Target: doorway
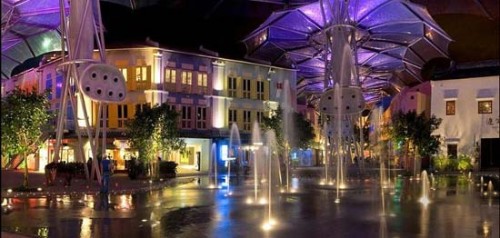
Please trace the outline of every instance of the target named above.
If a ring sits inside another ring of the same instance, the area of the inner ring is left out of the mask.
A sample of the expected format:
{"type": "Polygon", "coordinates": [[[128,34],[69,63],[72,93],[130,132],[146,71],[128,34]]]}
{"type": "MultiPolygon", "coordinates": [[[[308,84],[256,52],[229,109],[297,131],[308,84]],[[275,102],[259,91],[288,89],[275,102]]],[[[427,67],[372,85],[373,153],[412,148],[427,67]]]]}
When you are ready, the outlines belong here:
{"type": "Polygon", "coordinates": [[[500,148],[500,138],[484,138],[482,139],[481,140],[481,158],[480,162],[481,170],[489,170],[495,168],[497,169],[500,168],[500,150],[497,148],[500,148]]]}

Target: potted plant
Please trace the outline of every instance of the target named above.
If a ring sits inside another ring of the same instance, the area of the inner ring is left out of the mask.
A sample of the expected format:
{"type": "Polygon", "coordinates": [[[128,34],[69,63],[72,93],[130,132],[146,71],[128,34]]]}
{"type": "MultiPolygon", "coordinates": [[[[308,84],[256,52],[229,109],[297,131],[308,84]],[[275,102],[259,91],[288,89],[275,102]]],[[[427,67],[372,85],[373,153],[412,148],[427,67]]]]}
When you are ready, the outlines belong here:
{"type": "Polygon", "coordinates": [[[64,179],[64,184],[65,186],[69,186],[71,185],[71,181],[76,171],[76,168],[75,163],[70,163],[62,162],[57,165],[57,173],[63,177],[64,179]]]}
{"type": "Polygon", "coordinates": [[[178,165],[178,164],[172,161],[161,161],[159,167],[160,165],[159,171],[160,169],[160,175],[165,177],[170,178],[176,177],[177,170],[176,169],[178,165]]]}
{"type": "Polygon", "coordinates": [[[145,170],[144,163],[133,157],[130,161],[128,165],[128,174],[129,178],[134,180],[141,176],[145,173],[145,170]]]}
{"type": "Polygon", "coordinates": [[[50,162],[45,166],[45,170],[46,182],[47,186],[53,186],[56,178],[57,172],[57,164],[54,162],[50,162]]]}
{"type": "Polygon", "coordinates": [[[473,166],[472,163],[472,157],[464,154],[460,154],[457,159],[457,169],[461,172],[466,172],[471,170],[473,166]]]}

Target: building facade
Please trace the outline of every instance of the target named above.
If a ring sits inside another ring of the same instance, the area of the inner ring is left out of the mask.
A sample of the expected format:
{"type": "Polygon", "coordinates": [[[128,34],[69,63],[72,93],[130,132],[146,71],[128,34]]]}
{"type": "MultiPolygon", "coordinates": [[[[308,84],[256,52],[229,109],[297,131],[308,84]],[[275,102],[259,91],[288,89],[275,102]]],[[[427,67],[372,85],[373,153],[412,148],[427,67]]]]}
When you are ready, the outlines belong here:
{"type": "Polygon", "coordinates": [[[498,75],[491,76],[468,78],[431,81],[432,94],[431,103],[431,113],[442,119],[441,126],[433,133],[442,139],[441,150],[444,154],[455,157],[459,154],[466,154],[478,159],[475,163],[476,168],[486,169],[494,167],[500,167],[500,157],[498,149],[500,145],[499,112],[499,84],[500,80],[498,75]]]}
{"type": "Polygon", "coordinates": [[[389,109],[392,113],[396,113],[399,111],[406,113],[410,111],[414,111],[418,114],[424,113],[426,117],[431,117],[431,84],[429,80],[416,86],[412,87],[405,88],[392,99],[389,109]]]}
{"type": "MultiPolygon", "coordinates": [[[[252,126],[255,121],[259,122],[265,116],[278,107],[284,82],[289,80],[290,92],[295,99],[296,71],[259,64],[204,55],[170,50],[156,47],[108,49],[106,53],[107,62],[118,67],[126,79],[127,97],[122,103],[104,105],[107,115],[105,124],[107,133],[106,154],[115,160],[118,169],[125,169],[125,161],[137,155],[135,149],[129,147],[125,130],[127,121],[134,118],[135,113],[143,107],[166,103],[179,112],[179,122],[180,135],[187,143],[187,152],[182,154],[157,155],[165,159],[177,162],[179,172],[208,171],[210,155],[220,160],[227,154],[230,127],[234,122],[238,126],[243,144],[250,142],[252,126]]],[[[53,110],[58,110],[62,96],[63,76],[56,70],[61,60],[49,54],[38,68],[26,71],[2,83],[2,95],[17,86],[30,89],[34,86],[40,93],[48,89],[51,93],[49,97],[53,110]]],[[[61,159],[65,161],[85,161],[90,155],[90,143],[86,139],[83,146],[84,158],[79,158],[78,145],[75,130],[84,126],[82,105],[77,104],[75,112],[68,105],[61,159]]],[[[53,137],[48,139],[45,146],[41,149],[36,162],[30,163],[30,168],[43,170],[43,166],[53,159],[55,141],[53,137]]],[[[89,116],[91,127],[104,125],[102,116],[98,114],[98,105],[86,98],[85,107],[89,116]]],[[[77,86],[72,84],[73,92],[77,86]]]]}

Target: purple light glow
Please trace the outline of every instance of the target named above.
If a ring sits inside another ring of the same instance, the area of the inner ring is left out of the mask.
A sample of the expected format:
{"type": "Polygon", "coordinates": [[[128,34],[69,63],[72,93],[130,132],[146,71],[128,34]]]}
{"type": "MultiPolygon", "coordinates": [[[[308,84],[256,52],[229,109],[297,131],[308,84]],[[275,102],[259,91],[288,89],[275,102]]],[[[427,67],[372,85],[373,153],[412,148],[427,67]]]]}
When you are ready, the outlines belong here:
{"type": "MultiPolygon", "coordinates": [[[[350,2],[349,9],[350,24],[358,29],[357,38],[357,62],[359,69],[360,77],[370,78],[370,82],[362,83],[367,101],[375,100],[374,91],[389,87],[396,89],[400,87],[401,81],[410,86],[422,82],[420,71],[426,61],[438,57],[447,57],[447,49],[451,39],[433,20],[424,7],[402,0],[359,0],[350,2]],[[385,77],[379,77],[380,73],[389,74],[385,77]]],[[[334,18],[329,6],[333,6],[334,0],[324,0],[297,8],[273,13],[267,20],[246,38],[244,42],[247,46],[247,58],[263,61],[268,61],[277,66],[288,67],[295,64],[298,71],[298,76],[308,80],[323,77],[325,66],[323,55],[327,54],[327,60],[330,60],[330,51],[325,43],[326,39],[325,32],[329,29],[334,18]],[[252,44],[264,31],[270,36],[259,44],[252,44]],[[322,15],[321,1],[325,10],[322,15]]],[[[312,93],[315,89],[317,94],[323,91],[321,82],[313,85],[299,87],[298,93],[312,93]]],[[[393,92],[398,90],[388,89],[393,92]]]]}

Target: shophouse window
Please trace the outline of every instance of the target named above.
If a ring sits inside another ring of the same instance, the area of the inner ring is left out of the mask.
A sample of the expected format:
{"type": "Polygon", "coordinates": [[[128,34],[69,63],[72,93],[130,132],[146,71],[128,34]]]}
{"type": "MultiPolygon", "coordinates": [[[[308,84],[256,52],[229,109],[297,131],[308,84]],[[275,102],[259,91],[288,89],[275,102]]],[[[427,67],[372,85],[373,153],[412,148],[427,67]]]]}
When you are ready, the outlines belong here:
{"type": "Polygon", "coordinates": [[[458,153],[457,146],[458,148],[457,144],[448,144],[447,147],[447,153],[450,158],[455,159],[457,158],[457,151],[458,153]]]}
{"type": "Polygon", "coordinates": [[[197,118],[196,116],[197,124],[197,128],[200,129],[206,129],[207,112],[206,107],[197,107],[197,118]]]}
{"type": "Polygon", "coordinates": [[[118,127],[120,128],[124,128],[126,124],[126,122],[128,118],[128,107],[125,103],[124,105],[117,105],[118,117],[118,127]]]}
{"type": "Polygon", "coordinates": [[[456,109],[455,102],[457,102],[453,100],[451,101],[446,101],[446,115],[455,115],[455,111],[456,109]]]}
{"type": "Polygon", "coordinates": [[[151,108],[149,104],[145,103],[146,104],[136,104],[135,108],[136,110],[136,114],[140,113],[147,108],[151,108]]]}
{"type": "Polygon", "coordinates": [[[262,81],[257,81],[257,99],[260,100],[264,100],[264,82],[262,81]]]}
{"type": "Polygon", "coordinates": [[[263,112],[259,111],[257,111],[256,114],[256,119],[259,124],[262,122],[263,112]]]}
{"type": "Polygon", "coordinates": [[[150,81],[148,71],[148,67],[144,66],[139,66],[141,67],[136,67],[136,73],[135,71],[136,77],[135,76],[136,82],[136,89],[139,90],[145,90],[149,89],[151,85],[149,83],[150,81]]]}
{"type": "Polygon", "coordinates": [[[56,73],[56,99],[60,99],[62,95],[63,85],[63,75],[60,73],[56,73]]]}
{"type": "MultiPolygon", "coordinates": [[[[104,109],[106,113],[106,127],[109,127],[109,107],[110,106],[106,105],[101,108],[99,118],[99,124],[102,129],[104,125],[104,109]]],[[[97,108],[98,107],[100,106],[96,104],[97,108]]]]}
{"type": "Polygon", "coordinates": [[[244,130],[249,131],[251,130],[251,111],[243,111],[243,124],[244,130]]]}
{"type": "Polygon", "coordinates": [[[125,80],[126,83],[128,79],[128,75],[127,68],[119,68],[119,70],[122,74],[125,80]]]}
{"type": "Polygon", "coordinates": [[[168,68],[166,68],[165,73],[165,83],[169,83],[174,84],[176,83],[176,69],[168,68]]]}
{"type": "Polygon", "coordinates": [[[166,68],[165,70],[164,81],[166,89],[170,91],[175,91],[176,87],[176,69],[170,68],[166,68]]]}
{"type": "Polygon", "coordinates": [[[74,124],[74,116],[73,111],[71,105],[68,105],[66,108],[66,123],[65,127],[70,129],[73,130],[75,129],[74,124]]]}
{"type": "Polygon", "coordinates": [[[146,81],[148,80],[147,75],[147,67],[143,66],[139,66],[141,67],[136,67],[136,81],[139,82],[146,81]]]}
{"type": "Polygon", "coordinates": [[[228,81],[227,86],[228,86],[227,91],[228,89],[228,97],[236,97],[237,95],[237,82],[235,77],[228,77],[228,81]]]}
{"type": "Polygon", "coordinates": [[[478,113],[481,114],[492,114],[493,108],[491,99],[487,101],[479,101],[478,104],[478,113]]]}
{"type": "Polygon", "coordinates": [[[177,110],[176,105],[168,104],[170,105],[168,105],[170,110],[172,111],[176,111],[177,110]]]}
{"type": "Polygon", "coordinates": [[[237,123],[237,110],[235,110],[229,109],[228,117],[229,127],[231,127],[233,123],[237,123]]]}
{"type": "Polygon", "coordinates": [[[198,89],[200,94],[206,94],[208,90],[207,89],[208,82],[208,77],[207,73],[203,72],[199,72],[198,74],[198,78],[197,83],[198,89]]]}
{"type": "Polygon", "coordinates": [[[245,98],[250,99],[251,97],[251,83],[250,79],[243,79],[243,98],[245,98]]]}
{"type": "Polygon", "coordinates": [[[185,93],[191,93],[192,79],[192,72],[190,71],[183,71],[181,75],[182,77],[182,82],[181,80],[182,86],[182,91],[185,93]]]}
{"type": "Polygon", "coordinates": [[[181,128],[192,128],[191,122],[192,120],[192,112],[191,114],[192,107],[190,106],[182,106],[181,119],[181,128]]]}
{"type": "Polygon", "coordinates": [[[53,83],[52,80],[51,75],[50,73],[46,75],[45,88],[49,93],[48,94],[48,100],[52,100],[52,87],[53,83]]]}

